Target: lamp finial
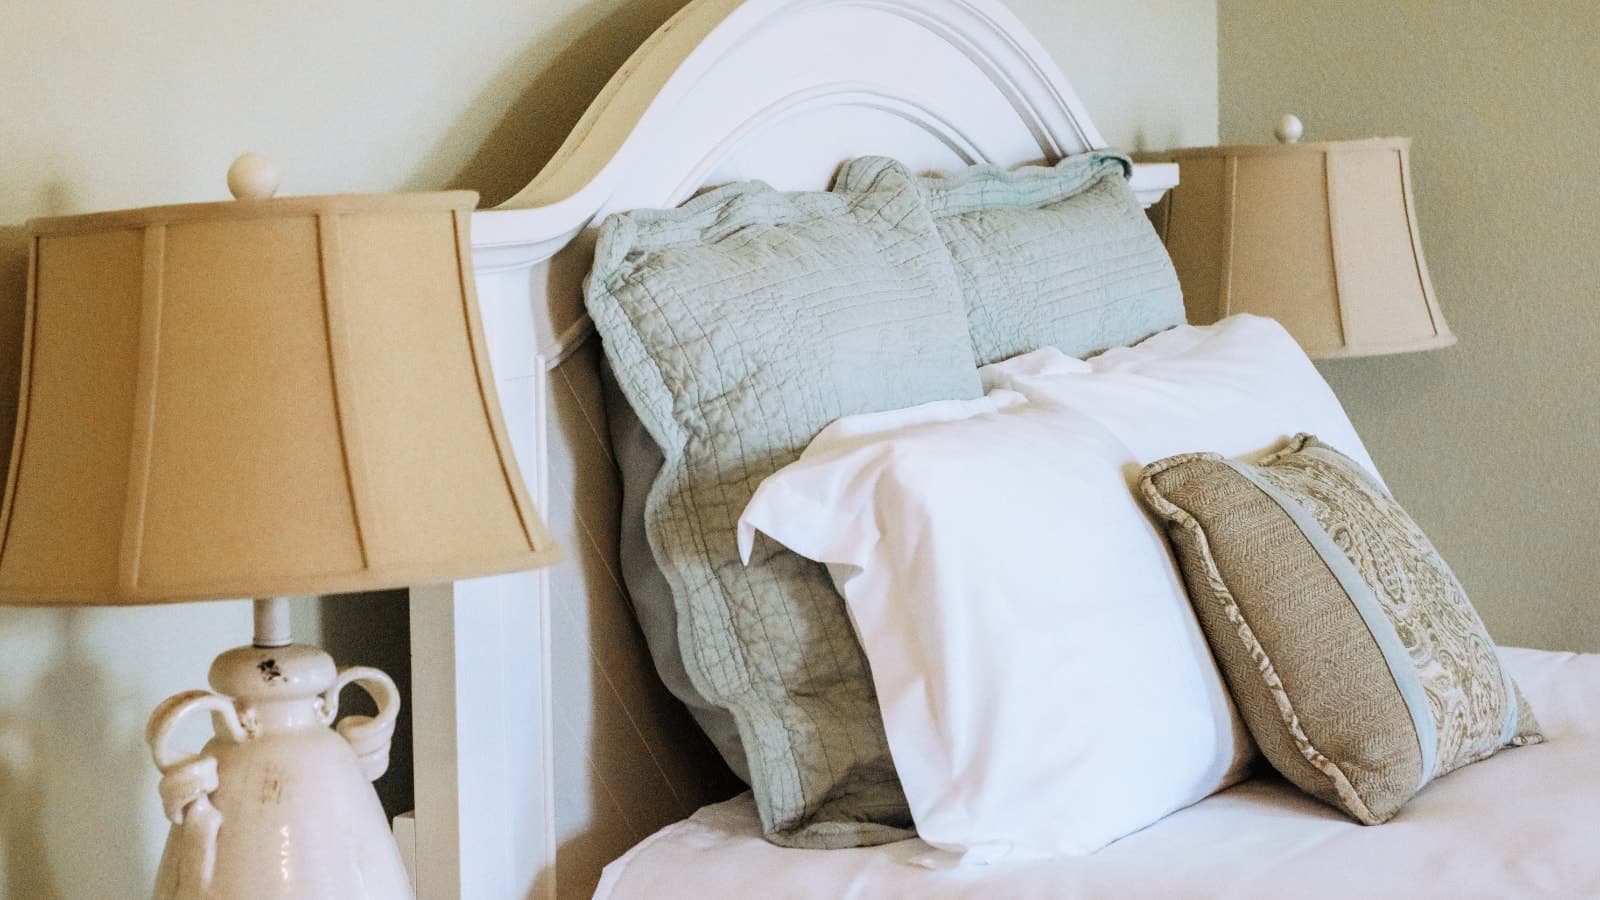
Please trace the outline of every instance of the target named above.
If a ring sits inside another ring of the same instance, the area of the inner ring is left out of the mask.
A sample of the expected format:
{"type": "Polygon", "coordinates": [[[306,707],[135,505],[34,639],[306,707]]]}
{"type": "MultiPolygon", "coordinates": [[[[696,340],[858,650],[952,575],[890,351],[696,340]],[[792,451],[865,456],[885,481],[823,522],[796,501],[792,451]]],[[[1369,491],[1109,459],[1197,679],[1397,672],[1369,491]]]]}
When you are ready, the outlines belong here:
{"type": "Polygon", "coordinates": [[[267,199],[273,196],[278,186],[278,172],[272,162],[259,154],[245,153],[237,158],[230,166],[227,173],[227,183],[230,191],[236,199],[267,199]]]}
{"type": "Polygon", "coordinates": [[[1291,144],[1299,142],[1304,132],[1304,126],[1300,119],[1292,114],[1286,114],[1278,121],[1274,133],[1280,144],[1291,144]]]}

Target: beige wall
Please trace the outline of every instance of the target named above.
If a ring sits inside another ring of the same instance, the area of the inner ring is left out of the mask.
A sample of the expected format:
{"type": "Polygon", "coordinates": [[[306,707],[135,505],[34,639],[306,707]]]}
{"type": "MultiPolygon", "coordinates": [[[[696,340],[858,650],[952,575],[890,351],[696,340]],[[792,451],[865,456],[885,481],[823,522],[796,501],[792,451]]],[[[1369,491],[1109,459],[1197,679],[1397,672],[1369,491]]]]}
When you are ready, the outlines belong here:
{"type": "Polygon", "coordinates": [[[1084,0],[1004,0],[1056,59],[1109,144],[1128,150],[1148,150],[1214,142],[1218,134],[1216,0],[1118,0],[1111,2],[1084,0]]]}
{"type": "MultiPolygon", "coordinates": [[[[28,217],[149,204],[222,199],[225,166],[243,149],[265,153],[280,163],[285,194],[473,187],[497,203],[535,174],[618,64],[683,0],[471,0],[459,3],[293,2],[269,4],[66,0],[7,7],[0,67],[5,109],[0,122],[0,433],[10,433],[25,260],[19,225],[28,217]]],[[[146,712],[165,695],[201,684],[212,655],[248,637],[248,606],[230,603],[113,611],[56,612],[0,609],[0,897],[53,899],[143,896],[165,833],[141,736],[146,712]]],[[[1133,4],[1015,0],[1016,9],[1057,57],[1110,141],[1133,148],[1209,142],[1217,135],[1215,0],[1138,0],[1133,4]]],[[[298,616],[346,661],[380,662],[395,671],[405,668],[403,608],[343,600],[325,604],[320,629],[315,608],[302,605],[298,616]]]]}
{"type": "Polygon", "coordinates": [[[1586,171],[1600,142],[1600,117],[1594,114],[1594,77],[1600,70],[1600,5],[1588,0],[1485,4],[1375,0],[1290,4],[1269,0],[1219,0],[1220,125],[1224,141],[1267,141],[1277,115],[1292,110],[1306,120],[1308,140],[1410,135],[1420,230],[1434,285],[1459,345],[1433,353],[1326,363],[1321,367],[1346,405],[1389,483],[1453,565],[1498,641],[1552,648],[1600,650],[1600,510],[1594,481],[1600,462],[1600,252],[1592,229],[1600,214],[1600,184],[1586,171]]]}

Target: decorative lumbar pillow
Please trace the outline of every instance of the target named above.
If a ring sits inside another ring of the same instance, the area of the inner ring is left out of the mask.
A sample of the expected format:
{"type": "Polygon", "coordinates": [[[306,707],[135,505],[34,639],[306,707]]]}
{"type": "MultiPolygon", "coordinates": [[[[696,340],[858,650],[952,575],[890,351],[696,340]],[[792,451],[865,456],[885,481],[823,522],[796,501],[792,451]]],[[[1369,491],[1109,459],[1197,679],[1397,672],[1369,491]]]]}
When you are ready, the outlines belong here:
{"type": "Polygon", "coordinates": [[[906,410],[848,417],[825,429],[798,460],[764,481],[740,521],[740,545],[747,554],[763,544],[758,531],[831,568],[871,665],[891,750],[921,838],[938,850],[926,863],[1085,855],[1239,780],[1255,753],[1206,645],[1163,537],[1126,482],[1127,450],[1102,427],[1081,414],[1001,389],[979,400],[932,403],[906,410]]]}
{"type": "Polygon", "coordinates": [[[1186,320],[1177,275],[1161,242],[1126,181],[1133,168],[1128,158],[1114,153],[1094,152],[1067,157],[1053,166],[1031,166],[1008,171],[992,166],[976,166],[942,177],[925,177],[919,182],[958,273],[974,350],[981,365],[1047,346],[1080,357],[1112,347],[1130,344],[1186,320]]]}
{"type": "Polygon", "coordinates": [[[844,415],[981,395],[955,274],[913,177],[900,165],[879,158],[850,164],[841,176],[852,188],[828,193],[785,194],[755,182],[714,189],[675,211],[638,211],[608,219],[601,230],[585,298],[619,387],[661,454],[662,464],[643,506],[647,539],[673,596],[679,649],[687,682],[708,704],[726,710],[736,728],[765,830],[775,842],[798,847],[841,847],[885,842],[910,835],[911,818],[887,748],[867,666],[841,600],[823,567],[776,546],[764,547],[748,569],[739,562],[733,525],[761,479],[793,460],[825,425],[844,415]]]}
{"type": "Polygon", "coordinates": [[[1502,749],[1543,740],[1531,711],[1500,663],[1495,646],[1455,577],[1413,520],[1359,464],[1308,434],[1299,434],[1283,449],[1252,466],[1211,453],[1178,455],[1152,463],[1143,470],[1140,490],[1149,506],[1165,521],[1200,620],[1247,724],[1268,761],[1301,789],[1369,825],[1385,822],[1431,780],[1502,749]]]}

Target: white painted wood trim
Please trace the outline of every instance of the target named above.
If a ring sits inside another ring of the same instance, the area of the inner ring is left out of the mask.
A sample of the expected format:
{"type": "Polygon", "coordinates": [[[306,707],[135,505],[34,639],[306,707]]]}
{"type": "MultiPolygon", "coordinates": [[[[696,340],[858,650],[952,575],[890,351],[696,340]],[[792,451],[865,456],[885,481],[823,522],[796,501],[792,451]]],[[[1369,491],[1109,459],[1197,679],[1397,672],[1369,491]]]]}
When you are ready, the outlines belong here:
{"type": "Polygon", "coordinates": [[[1159,201],[1164,195],[1178,184],[1179,176],[1179,168],[1177,163],[1135,163],[1130,181],[1130,185],[1141,205],[1147,209],[1159,201]]]}
{"type": "Polygon", "coordinates": [[[396,816],[393,821],[392,828],[408,878],[414,892],[416,888],[416,833],[414,812],[407,812],[396,816]]]}
{"type": "MultiPolygon", "coordinates": [[[[481,275],[526,269],[546,262],[571,243],[585,228],[594,223],[597,210],[585,212],[581,204],[564,203],[557,206],[526,210],[502,207],[476,214],[474,218],[474,269],[481,275]]],[[[1174,163],[1141,163],[1134,163],[1130,184],[1142,206],[1149,209],[1178,183],[1178,165],[1174,163]]]]}
{"type": "Polygon", "coordinates": [[[537,662],[548,656],[538,645],[544,634],[536,587],[491,579],[413,590],[412,621],[413,670],[427,672],[428,681],[413,683],[415,783],[414,866],[418,897],[434,898],[527,897],[538,872],[554,865],[554,843],[550,840],[549,753],[544,739],[548,681],[537,662]]]}
{"type": "MultiPolygon", "coordinates": [[[[550,571],[538,571],[412,588],[410,609],[413,670],[415,874],[418,897],[445,900],[509,897],[555,897],[554,756],[551,745],[550,571]]],[[[548,373],[556,366],[526,343],[523,348],[534,363],[531,375],[497,380],[508,428],[528,488],[539,510],[551,508],[546,468],[548,373]]],[[[496,328],[502,337],[516,332],[485,309],[485,329],[496,328]]]]}
{"type": "MultiPolygon", "coordinates": [[[[918,168],[942,169],[979,161],[1014,167],[1104,145],[1056,64],[998,0],[696,0],[659,31],[619,71],[544,171],[504,206],[472,217],[474,267],[490,357],[511,440],[530,491],[568,556],[552,570],[413,589],[412,634],[416,809],[413,821],[417,894],[427,900],[496,900],[586,893],[603,864],[662,823],[688,814],[703,796],[692,782],[703,759],[683,748],[681,710],[674,713],[634,635],[615,561],[616,487],[594,368],[597,356],[580,292],[597,223],[611,211],[677,205],[705,184],[756,176],[784,189],[824,189],[840,161],[867,153],[895,156],[918,168]]],[[[1177,181],[1175,164],[1142,164],[1135,167],[1132,188],[1147,206],[1177,181]]]]}

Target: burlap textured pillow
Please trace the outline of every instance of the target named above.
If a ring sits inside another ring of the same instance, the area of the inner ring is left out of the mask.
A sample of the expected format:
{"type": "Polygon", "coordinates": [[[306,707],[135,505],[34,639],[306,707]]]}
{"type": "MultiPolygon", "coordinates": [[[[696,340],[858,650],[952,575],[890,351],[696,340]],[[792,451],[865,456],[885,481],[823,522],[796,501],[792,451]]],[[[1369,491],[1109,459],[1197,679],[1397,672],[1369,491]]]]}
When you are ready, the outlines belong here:
{"type": "Polygon", "coordinates": [[[1454,575],[1415,523],[1358,464],[1307,434],[1254,466],[1210,454],[1186,454],[1151,463],[1142,472],[1141,489],[1147,503],[1167,524],[1193,603],[1244,720],[1271,764],[1301,789],[1369,825],[1385,822],[1430,780],[1503,749],[1543,740],[1526,700],[1500,665],[1495,646],[1454,575]]]}

